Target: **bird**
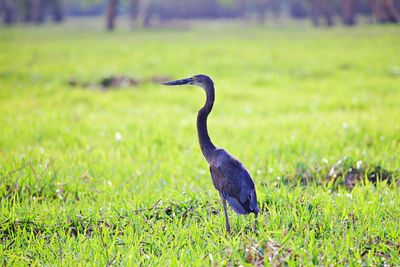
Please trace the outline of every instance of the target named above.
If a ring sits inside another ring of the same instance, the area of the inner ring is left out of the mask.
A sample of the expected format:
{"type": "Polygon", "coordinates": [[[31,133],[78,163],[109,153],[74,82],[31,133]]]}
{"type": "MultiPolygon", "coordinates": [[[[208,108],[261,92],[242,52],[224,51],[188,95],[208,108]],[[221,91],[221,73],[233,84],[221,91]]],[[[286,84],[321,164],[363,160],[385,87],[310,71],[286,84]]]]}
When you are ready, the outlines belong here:
{"type": "Polygon", "coordinates": [[[197,130],[200,147],[203,155],[209,164],[209,168],[214,187],[218,191],[221,198],[225,216],[225,225],[227,233],[231,232],[227,208],[227,201],[235,213],[245,215],[251,213],[255,215],[253,231],[257,233],[257,220],[259,212],[259,206],[258,206],[255,186],[249,172],[240,161],[223,149],[215,146],[209,137],[207,126],[207,119],[212,110],[215,99],[215,92],[214,83],[210,77],[202,74],[199,74],[191,77],[162,83],[164,85],[170,86],[183,85],[193,85],[204,89],[206,96],[206,100],[204,106],[198,111],[197,118],[197,130]]]}

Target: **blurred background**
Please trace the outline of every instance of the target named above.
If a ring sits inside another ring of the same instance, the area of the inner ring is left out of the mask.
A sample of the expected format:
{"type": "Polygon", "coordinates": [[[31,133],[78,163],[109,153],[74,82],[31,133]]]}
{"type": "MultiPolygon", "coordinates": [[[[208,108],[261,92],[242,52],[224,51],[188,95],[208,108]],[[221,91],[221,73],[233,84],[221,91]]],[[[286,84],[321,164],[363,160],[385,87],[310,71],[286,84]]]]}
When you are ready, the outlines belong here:
{"type": "Polygon", "coordinates": [[[4,26],[19,23],[40,25],[46,22],[62,23],[66,20],[82,17],[104,17],[104,27],[110,31],[118,26],[118,21],[122,19],[129,20],[131,28],[142,27],[156,27],[177,19],[214,19],[218,18],[235,19],[240,19],[244,21],[253,21],[260,24],[285,18],[290,18],[296,20],[310,20],[315,27],[326,26],[330,27],[340,24],[351,26],[361,23],[399,23],[399,18],[400,0],[270,0],[137,0],[5,0],[1,0],[0,9],[4,26]]]}

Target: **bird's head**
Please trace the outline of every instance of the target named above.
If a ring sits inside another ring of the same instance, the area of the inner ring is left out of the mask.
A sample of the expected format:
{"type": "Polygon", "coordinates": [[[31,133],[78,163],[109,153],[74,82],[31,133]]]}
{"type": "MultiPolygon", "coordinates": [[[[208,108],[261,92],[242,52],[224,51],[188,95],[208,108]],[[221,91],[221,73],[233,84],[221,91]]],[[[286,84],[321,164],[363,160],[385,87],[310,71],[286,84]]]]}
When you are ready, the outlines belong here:
{"type": "Polygon", "coordinates": [[[164,85],[172,86],[177,85],[193,85],[201,87],[204,89],[205,89],[209,86],[213,86],[213,82],[210,77],[200,74],[192,77],[177,80],[161,83],[164,85]]]}

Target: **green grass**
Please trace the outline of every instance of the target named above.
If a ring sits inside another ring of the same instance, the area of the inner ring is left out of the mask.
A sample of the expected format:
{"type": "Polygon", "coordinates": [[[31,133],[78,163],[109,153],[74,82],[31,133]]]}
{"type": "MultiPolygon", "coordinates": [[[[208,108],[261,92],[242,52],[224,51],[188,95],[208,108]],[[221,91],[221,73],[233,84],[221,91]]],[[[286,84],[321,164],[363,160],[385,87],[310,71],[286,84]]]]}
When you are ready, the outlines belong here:
{"type": "Polygon", "coordinates": [[[400,197],[398,185],[384,182],[357,184],[353,190],[328,180],[328,171],[341,159],[350,164],[344,172],[357,163],[367,170],[379,165],[392,172],[393,179],[398,180],[400,165],[400,29],[392,26],[362,26],[354,28],[312,29],[301,25],[259,27],[222,23],[214,27],[210,24],[177,30],[171,29],[107,33],[72,26],[0,29],[0,262],[4,265],[162,265],[180,266],[278,264],[285,261],[290,265],[400,265],[400,197]],[[225,234],[223,213],[218,194],[213,188],[207,165],[198,147],[195,123],[196,112],[204,100],[204,93],[198,88],[168,88],[148,81],[133,89],[101,91],[68,86],[70,78],[85,82],[99,81],[104,76],[121,74],[144,80],[155,76],[186,77],[199,73],[209,74],[216,82],[216,104],[209,120],[210,135],[215,144],[228,150],[246,165],[255,180],[261,211],[258,236],[251,232],[253,217],[230,214],[234,235],[225,234]],[[307,186],[301,183],[302,178],[308,178],[307,186]],[[122,140],[115,139],[116,133],[121,133],[122,140]]]}

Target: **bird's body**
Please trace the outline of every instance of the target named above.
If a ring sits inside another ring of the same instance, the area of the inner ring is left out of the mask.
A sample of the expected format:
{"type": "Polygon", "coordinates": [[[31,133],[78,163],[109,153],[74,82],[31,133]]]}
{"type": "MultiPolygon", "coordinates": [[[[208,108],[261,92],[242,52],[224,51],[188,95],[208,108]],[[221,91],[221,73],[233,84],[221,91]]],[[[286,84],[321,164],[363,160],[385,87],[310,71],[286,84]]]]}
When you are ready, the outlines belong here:
{"type": "Polygon", "coordinates": [[[223,149],[217,149],[212,158],[210,165],[210,171],[214,186],[220,193],[224,199],[226,199],[234,211],[239,214],[257,213],[259,212],[254,184],[249,173],[243,165],[236,159],[223,149]]]}
{"type": "Polygon", "coordinates": [[[189,84],[196,85],[203,88],[207,96],[205,105],[199,111],[197,117],[197,129],[200,147],[205,158],[208,161],[211,175],[214,186],[219,192],[223,204],[226,221],[226,228],[229,233],[230,229],[229,221],[226,206],[226,200],[237,214],[245,214],[254,213],[256,217],[254,228],[256,231],[256,224],[259,211],[254,183],[249,173],[242,163],[223,149],[218,148],[212,143],[207,131],[207,118],[213,107],[215,96],[215,91],[213,82],[207,75],[197,75],[190,78],[183,79],[165,83],[165,85],[180,85],[189,84]]]}

